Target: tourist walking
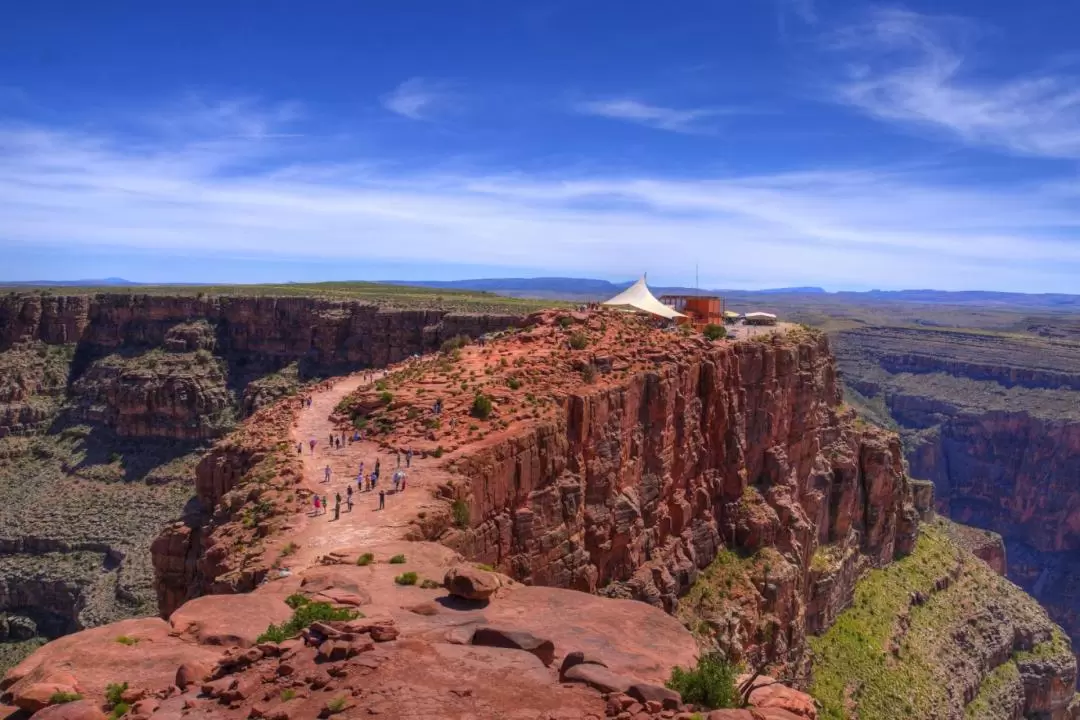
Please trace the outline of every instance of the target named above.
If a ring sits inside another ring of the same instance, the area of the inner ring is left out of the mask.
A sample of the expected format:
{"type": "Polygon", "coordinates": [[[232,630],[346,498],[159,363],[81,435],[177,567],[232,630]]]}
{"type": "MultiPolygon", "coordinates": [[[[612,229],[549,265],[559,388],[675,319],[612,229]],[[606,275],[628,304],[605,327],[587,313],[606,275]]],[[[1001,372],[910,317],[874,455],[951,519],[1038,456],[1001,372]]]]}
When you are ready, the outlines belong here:
{"type": "Polygon", "coordinates": [[[400,469],[401,463],[401,453],[399,449],[396,453],[396,467],[400,469]]]}
{"type": "Polygon", "coordinates": [[[353,490],[351,484],[347,488],[347,504],[348,512],[352,513],[353,505],[353,490]]]}
{"type": "Polygon", "coordinates": [[[383,510],[385,507],[385,492],[381,490],[379,492],[379,510],[383,510]]]}
{"type": "Polygon", "coordinates": [[[341,496],[340,492],[336,493],[335,500],[335,509],[334,520],[336,521],[339,519],[341,502],[341,496]]]}
{"type": "Polygon", "coordinates": [[[309,440],[309,444],[310,452],[313,456],[315,446],[317,445],[317,440],[313,438],[312,438],[310,439],[309,440]]]}
{"type": "Polygon", "coordinates": [[[406,451],[406,468],[411,467],[411,460],[413,456],[413,452],[411,448],[406,451]]]}
{"type": "Polygon", "coordinates": [[[332,472],[329,464],[327,464],[324,470],[324,483],[331,483],[331,476],[332,472]]]}
{"type": "Polygon", "coordinates": [[[377,459],[375,465],[374,469],[374,473],[376,477],[380,474],[381,468],[381,459],[377,459]]]}
{"type": "Polygon", "coordinates": [[[315,495],[313,499],[314,513],[316,516],[320,514],[320,499],[319,495],[315,495]]]}

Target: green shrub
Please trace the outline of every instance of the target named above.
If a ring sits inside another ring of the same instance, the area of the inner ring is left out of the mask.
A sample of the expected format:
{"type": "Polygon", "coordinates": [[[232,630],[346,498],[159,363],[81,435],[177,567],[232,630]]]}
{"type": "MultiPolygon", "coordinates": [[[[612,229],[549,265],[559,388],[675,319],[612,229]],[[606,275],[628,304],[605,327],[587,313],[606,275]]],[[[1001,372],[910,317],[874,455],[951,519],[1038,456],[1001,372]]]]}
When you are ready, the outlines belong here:
{"type": "Polygon", "coordinates": [[[571,317],[567,316],[560,316],[557,321],[558,325],[562,328],[567,328],[572,325],[574,321],[571,317]]]}
{"type": "Polygon", "coordinates": [[[387,387],[387,384],[385,380],[378,380],[375,384],[375,389],[378,391],[385,391],[387,387]]]}
{"type": "Polygon", "coordinates": [[[122,703],[122,697],[124,693],[129,687],[126,681],[122,683],[111,683],[107,685],[105,693],[106,701],[109,706],[114,708],[122,703]]]}
{"type": "Polygon", "coordinates": [[[454,525],[462,529],[467,528],[470,523],[470,511],[467,503],[460,499],[455,499],[452,504],[452,513],[454,525]]]}
{"type": "Polygon", "coordinates": [[[712,324],[707,324],[702,331],[705,337],[712,341],[726,337],[727,331],[722,325],[712,324]]]}
{"type": "Polygon", "coordinates": [[[580,331],[576,333],[572,334],[569,340],[570,347],[575,350],[583,350],[588,344],[588,339],[586,335],[580,331]]]}
{"type": "Polygon", "coordinates": [[[281,691],[280,696],[282,702],[288,702],[296,697],[296,693],[295,689],[288,688],[281,691]]]}
{"type": "Polygon", "coordinates": [[[476,567],[479,569],[490,572],[495,572],[495,568],[490,565],[482,563],[476,563],[476,567]]]}
{"type": "Polygon", "coordinates": [[[327,701],[326,708],[331,712],[336,713],[341,712],[345,707],[347,702],[345,696],[340,696],[327,701]]]}
{"type": "Polygon", "coordinates": [[[136,645],[139,641],[138,639],[130,636],[122,635],[115,638],[116,642],[128,646],[132,646],[136,645]]]}
{"type": "Polygon", "coordinates": [[[359,566],[366,566],[372,564],[374,561],[374,557],[373,553],[364,553],[357,558],[356,564],[359,566]]]}
{"type": "Polygon", "coordinates": [[[433,458],[441,458],[445,451],[443,447],[440,444],[432,453],[433,458]]]}
{"type": "Polygon", "coordinates": [[[110,720],[118,720],[130,711],[130,704],[123,702],[119,702],[113,706],[110,715],[110,720]]]}
{"type": "Polygon", "coordinates": [[[739,698],[735,683],[736,668],[717,653],[708,653],[699,657],[696,667],[692,669],[673,668],[670,680],[666,683],[667,687],[680,693],[684,703],[700,705],[709,709],[732,708],[739,706],[739,698]]]}
{"type": "Polygon", "coordinates": [[[421,582],[420,587],[426,589],[438,589],[442,587],[440,583],[430,579],[425,579],[421,582]]]}
{"type": "Polygon", "coordinates": [[[419,579],[417,573],[413,571],[409,571],[395,577],[395,583],[405,586],[415,585],[419,579]]]}
{"type": "Polygon", "coordinates": [[[483,394],[477,393],[474,399],[471,409],[471,415],[479,419],[486,420],[490,415],[492,411],[492,404],[490,399],[483,394]]]}
{"type": "Polygon", "coordinates": [[[399,554],[390,558],[389,563],[392,564],[404,564],[406,561],[406,556],[403,554],[399,554]]]}
{"type": "Polygon", "coordinates": [[[379,397],[381,403],[388,405],[393,402],[393,394],[388,391],[382,391],[379,397]]]}
{"type": "Polygon", "coordinates": [[[54,705],[63,704],[77,701],[82,699],[82,695],[78,693],[60,692],[55,692],[50,697],[50,703],[54,705]]]}
{"type": "Polygon", "coordinates": [[[295,554],[299,547],[296,543],[291,541],[282,549],[281,554],[282,557],[287,557],[295,554]]]}
{"type": "Polygon", "coordinates": [[[440,351],[445,354],[450,354],[466,345],[470,342],[470,338],[468,336],[459,334],[443,342],[440,348],[440,351]]]}
{"type": "Polygon", "coordinates": [[[520,388],[522,383],[518,378],[514,377],[509,377],[506,382],[508,387],[512,390],[516,390],[520,388]]]}
{"type": "Polygon", "coordinates": [[[325,602],[313,602],[300,595],[291,595],[285,602],[295,609],[291,619],[279,625],[271,624],[264,633],[258,637],[257,642],[282,642],[297,635],[314,622],[322,622],[352,620],[359,617],[359,613],[345,609],[338,609],[325,602]]]}

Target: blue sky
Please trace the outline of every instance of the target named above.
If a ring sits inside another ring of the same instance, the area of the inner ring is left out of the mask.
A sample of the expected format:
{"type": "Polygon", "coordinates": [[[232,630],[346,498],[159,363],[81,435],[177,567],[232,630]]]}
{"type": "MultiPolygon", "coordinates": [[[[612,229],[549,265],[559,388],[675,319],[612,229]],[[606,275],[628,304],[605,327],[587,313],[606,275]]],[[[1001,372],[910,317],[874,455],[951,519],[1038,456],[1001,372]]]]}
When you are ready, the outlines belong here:
{"type": "Polygon", "coordinates": [[[879,4],[833,0],[460,2],[62,2],[5,3],[0,14],[0,280],[121,276],[132,280],[230,282],[559,275],[628,279],[646,271],[655,283],[690,284],[698,264],[703,286],[745,288],[819,284],[829,289],[920,288],[1080,292],[1080,56],[1075,41],[1080,3],[965,0],[879,4]]]}

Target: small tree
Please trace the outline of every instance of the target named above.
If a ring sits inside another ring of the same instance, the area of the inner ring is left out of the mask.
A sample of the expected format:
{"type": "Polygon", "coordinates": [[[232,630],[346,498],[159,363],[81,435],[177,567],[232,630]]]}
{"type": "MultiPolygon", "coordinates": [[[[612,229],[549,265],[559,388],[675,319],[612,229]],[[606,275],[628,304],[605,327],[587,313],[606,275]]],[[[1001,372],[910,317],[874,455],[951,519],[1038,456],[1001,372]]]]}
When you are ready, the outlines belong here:
{"type": "Polygon", "coordinates": [[[467,528],[470,522],[470,511],[467,503],[460,499],[453,500],[451,509],[455,526],[462,529],[467,528]]]}
{"type": "Polygon", "coordinates": [[[722,325],[712,324],[708,324],[703,328],[703,333],[709,340],[714,341],[726,337],[727,331],[722,325]]]}
{"type": "Polygon", "coordinates": [[[573,334],[572,334],[569,340],[570,347],[575,350],[583,350],[588,344],[588,338],[583,332],[578,332],[573,334]]]}
{"type": "Polygon", "coordinates": [[[479,419],[486,420],[490,415],[492,411],[492,404],[490,398],[478,392],[474,399],[471,409],[471,415],[479,419]]]}

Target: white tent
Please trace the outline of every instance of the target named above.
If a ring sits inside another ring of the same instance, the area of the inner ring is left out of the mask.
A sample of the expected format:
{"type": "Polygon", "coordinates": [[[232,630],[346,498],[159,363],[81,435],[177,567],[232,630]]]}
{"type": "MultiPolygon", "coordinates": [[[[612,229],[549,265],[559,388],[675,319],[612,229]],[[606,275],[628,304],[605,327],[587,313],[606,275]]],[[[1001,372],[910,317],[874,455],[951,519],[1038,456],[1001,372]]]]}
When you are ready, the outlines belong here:
{"type": "Polygon", "coordinates": [[[651,314],[670,319],[685,316],[672,308],[660,302],[649,290],[645,282],[644,276],[634,284],[622,292],[601,304],[608,306],[617,306],[633,308],[651,314]]]}

